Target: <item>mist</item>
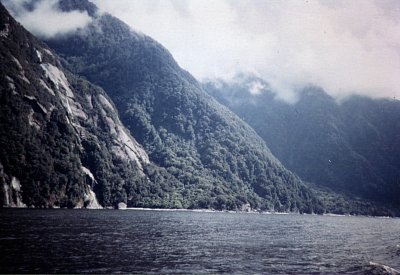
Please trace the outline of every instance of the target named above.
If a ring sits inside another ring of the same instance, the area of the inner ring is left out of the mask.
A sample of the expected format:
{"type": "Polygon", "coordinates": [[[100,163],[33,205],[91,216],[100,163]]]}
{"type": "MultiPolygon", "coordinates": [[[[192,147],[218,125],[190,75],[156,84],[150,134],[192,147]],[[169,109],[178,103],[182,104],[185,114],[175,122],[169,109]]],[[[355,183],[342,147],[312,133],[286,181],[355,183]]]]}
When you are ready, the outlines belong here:
{"type": "MultiPolygon", "coordinates": [[[[104,12],[109,12],[124,21],[135,30],[146,34],[161,42],[173,55],[179,64],[200,80],[221,78],[227,82],[240,73],[251,73],[266,80],[279,98],[292,103],[296,101],[296,91],[307,85],[320,86],[335,98],[342,99],[353,94],[376,97],[400,98],[400,83],[398,79],[400,72],[400,2],[391,0],[315,1],[214,0],[92,0],[104,12]]],[[[69,13],[57,11],[55,7],[56,0],[41,0],[31,13],[21,7],[29,0],[2,0],[5,5],[27,29],[39,37],[46,38],[67,33],[86,26],[91,20],[88,14],[76,11],[69,13]]]]}
{"type": "Polygon", "coordinates": [[[57,10],[57,0],[51,0],[37,1],[32,10],[26,9],[26,4],[32,2],[28,0],[2,0],[2,2],[15,18],[19,22],[28,30],[35,35],[41,38],[50,38],[59,35],[63,35],[75,31],[80,28],[83,28],[92,21],[90,17],[86,12],[73,11],[71,12],[64,12],[57,10]]]}
{"type": "Polygon", "coordinates": [[[293,103],[296,89],[310,84],[322,87],[331,95],[337,98],[342,98],[352,94],[364,95],[374,97],[400,97],[400,83],[398,79],[400,72],[400,1],[298,1],[222,0],[217,1],[207,0],[134,0],[94,0],[100,9],[118,17],[135,29],[151,36],[163,44],[173,55],[180,65],[200,80],[218,78],[228,80],[240,72],[251,73],[263,78],[278,92],[278,97],[293,103]]]}

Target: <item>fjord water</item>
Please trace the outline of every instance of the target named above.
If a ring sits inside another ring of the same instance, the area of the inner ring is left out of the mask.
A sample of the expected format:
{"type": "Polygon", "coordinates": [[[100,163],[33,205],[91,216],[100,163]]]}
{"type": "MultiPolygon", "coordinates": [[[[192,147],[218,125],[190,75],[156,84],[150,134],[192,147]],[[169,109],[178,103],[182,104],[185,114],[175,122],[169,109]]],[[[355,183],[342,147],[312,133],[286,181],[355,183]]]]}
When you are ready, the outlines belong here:
{"type": "Polygon", "coordinates": [[[214,213],[179,211],[56,210],[5,209],[0,211],[0,273],[123,273],[158,274],[163,273],[200,274],[207,273],[246,274],[362,274],[371,262],[387,265],[400,270],[400,219],[392,219],[357,217],[342,217],[303,215],[276,215],[233,213],[214,213]]]}

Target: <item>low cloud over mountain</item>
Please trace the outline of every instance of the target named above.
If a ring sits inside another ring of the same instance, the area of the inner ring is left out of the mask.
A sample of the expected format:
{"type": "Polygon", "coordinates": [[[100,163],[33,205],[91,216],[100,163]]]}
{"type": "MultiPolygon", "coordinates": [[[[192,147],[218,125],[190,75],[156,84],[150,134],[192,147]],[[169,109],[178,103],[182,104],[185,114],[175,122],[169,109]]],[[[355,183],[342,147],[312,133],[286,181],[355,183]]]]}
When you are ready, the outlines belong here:
{"type": "Polygon", "coordinates": [[[72,32],[80,28],[84,28],[91,20],[90,16],[85,12],[81,12],[76,10],[68,12],[63,12],[58,9],[58,1],[54,0],[37,1],[23,0],[5,0],[1,2],[12,12],[16,19],[18,21],[31,32],[37,36],[43,38],[48,38],[72,32]]]}
{"type": "Polygon", "coordinates": [[[290,102],[297,100],[294,91],[305,84],[312,84],[323,87],[333,97],[344,97],[350,94],[360,94],[375,97],[400,97],[400,84],[397,80],[400,73],[400,28],[399,24],[400,12],[399,2],[393,1],[250,1],[246,0],[232,1],[206,1],[202,0],[182,1],[175,0],[167,1],[138,1],[120,0],[117,5],[111,0],[95,0],[96,4],[104,11],[112,13],[132,26],[155,38],[168,48],[181,65],[200,79],[205,78],[221,77],[228,79],[239,71],[245,71],[255,73],[267,80],[279,93],[279,97],[290,102]]]}

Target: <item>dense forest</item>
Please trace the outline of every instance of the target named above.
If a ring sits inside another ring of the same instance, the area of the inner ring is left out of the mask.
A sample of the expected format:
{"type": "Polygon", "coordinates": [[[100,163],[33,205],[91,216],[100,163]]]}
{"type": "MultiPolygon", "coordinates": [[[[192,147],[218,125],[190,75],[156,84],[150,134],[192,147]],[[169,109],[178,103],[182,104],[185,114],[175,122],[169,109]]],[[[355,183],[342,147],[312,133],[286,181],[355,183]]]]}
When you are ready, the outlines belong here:
{"type": "Polygon", "coordinates": [[[170,184],[175,181],[164,170],[150,163],[144,150],[130,135],[120,122],[114,106],[103,90],[70,73],[62,68],[57,57],[42,43],[25,30],[1,6],[1,16],[0,29],[7,29],[7,34],[0,39],[1,60],[0,157],[0,178],[2,185],[0,192],[1,205],[14,206],[47,207],[99,207],[91,192],[94,191],[101,205],[114,207],[120,202],[151,207],[155,205],[174,205],[174,201],[164,194],[166,181],[170,184]]]}
{"type": "MultiPolygon", "coordinates": [[[[60,0],[56,4],[59,11],[85,10],[93,21],[85,28],[65,35],[45,39],[45,44],[25,30],[1,5],[0,40],[1,71],[0,80],[0,200],[2,206],[116,208],[120,206],[164,208],[199,208],[242,211],[257,210],[314,213],[332,212],[342,214],[399,215],[399,141],[398,130],[399,107],[397,101],[353,97],[339,104],[319,88],[309,87],[299,92],[299,101],[292,106],[276,99],[275,94],[262,79],[242,75],[232,83],[220,81],[201,84],[177,64],[170,53],[161,45],[149,37],[135,32],[118,19],[106,13],[99,13],[96,6],[88,1],[60,0]],[[254,82],[262,83],[262,93],[253,94],[248,90],[254,82]]],[[[30,1],[25,8],[34,10],[36,1],[30,1]]]]}
{"type": "MultiPolygon", "coordinates": [[[[205,93],[198,82],[187,72],[180,68],[166,49],[149,37],[134,32],[125,24],[111,15],[93,15],[93,22],[85,29],[61,38],[46,39],[46,41],[63,59],[64,65],[77,74],[85,76],[88,80],[102,87],[112,99],[119,112],[122,121],[148,153],[151,161],[164,168],[182,184],[180,194],[183,198],[182,207],[190,208],[240,209],[244,205],[250,204],[251,208],[270,209],[281,211],[321,212],[322,208],[311,190],[294,175],[285,169],[251,128],[236,116],[205,93]]],[[[60,9],[69,10],[74,6],[70,1],[60,1],[60,9]]]]}
{"type": "MultiPolygon", "coordinates": [[[[253,208],[280,211],[323,212],[323,207],[312,191],[275,159],[263,142],[252,129],[206,94],[189,74],[181,70],[166,50],[150,38],[135,34],[123,23],[109,15],[96,17],[96,26],[63,40],[47,41],[63,55],[64,70],[57,55],[21,27],[2,9],[2,28],[8,28],[7,36],[1,39],[2,67],[1,149],[2,205],[11,205],[19,196],[21,204],[38,207],[116,207],[122,202],[129,206],[181,208],[205,208],[239,210],[253,208]],[[106,90],[111,100],[102,89],[69,72],[68,68],[86,77],[106,90]],[[67,62],[69,56],[57,45],[80,54],[67,62]],[[121,120],[128,128],[122,125],[115,107],[118,108],[121,120]]],[[[80,1],[61,1],[60,8],[68,9],[83,5],[80,1]]]]}
{"type": "Polygon", "coordinates": [[[398,209],[400,192],[400,152],[399,139],[400,127],[398,122],[400,118],[400,101],[392,99],[373,99],[365,97],[355,96],[338,101],[333,98],[320,88],[311,86],[298,91],[299,99],[294,105],[275,98],[276,92],[271,89],[267,82],[257,77],[246,75],[238,75],[234,81],[226,82],[221,80],[204,83],[205,89],[219,101],[228,107],[252,126],[265,141],[273,153],[281,160],[284,165],[296,173],[304,180],[319,186],[327,187],[346,196],[364,199],[386,205],[390,208],[398,209]],[[256,94],[252,94],[250,90],[256,82],[262,89],[256,94]]]}

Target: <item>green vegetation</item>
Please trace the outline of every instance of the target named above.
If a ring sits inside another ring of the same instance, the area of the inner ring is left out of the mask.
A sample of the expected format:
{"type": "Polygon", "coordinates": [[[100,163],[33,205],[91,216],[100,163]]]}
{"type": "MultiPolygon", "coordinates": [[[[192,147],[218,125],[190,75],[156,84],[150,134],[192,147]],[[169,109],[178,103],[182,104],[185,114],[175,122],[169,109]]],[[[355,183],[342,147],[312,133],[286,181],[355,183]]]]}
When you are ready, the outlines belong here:
{"type": "Polygon", "coordinates": [[[400,105],[398,101],[385,99],[377,100],[355,96],[338,103],[321,89],[314,87],[308,87],[299,92],[299,101],[292,105],[276,99],[275,94],[263,80],[255,77],[240,75],[233,84],[221,81],[204,83],[205,89],[219,101],[228,107],[252,126],[265,141],[271,150],[284,165],[296,173],[304,180],[313,183],[317,186],[325,186],[341,195],[336,195],[341,198],[331,200],[319,194],[329,212],[346,213],[351,212],[376,215],[376,213],[389,214],[388,208],[398,213],[400,208],[400,158],[399,134],[400,130],[400,105]],[[257,95],[252,95],[248,90],[255,81],[261,83],[265,88],[257,95]],[[334,200],[347,202],[332,204],[334,200]]]}
{"type": "MultiPolygon", "coordinates": [[[[94,22],[85,29],[70,35],[45,41],[63,58],[63,64],[76,74],[83,75],[90,81],[102,87],[112,99],[119,112],[121,120],[138,142],[144,146],[154,164],[159,167],[162,174],[155,175],[147,167],[145,172],[153,184],[160,181],[148,196],[156,207],[210,208],[236,210],[248,203],[254,208],[267,209],[279,211],[322,212],[323,208],[310,189],[303,184],[297,177],[285,169],[273,156],[263,142],[250,127],[207,95],[196,80],[178,66],[166,49],[150,38],[132,31],[124,23],[109,15],[105,14],[94,18],[94,22]],[[150,197],[155,193],[160,195],[156,198],[150,197]]],[[[131,200],[131,205],[143,205],[136,199],[131,200]]],[[[138,198],[145,194],[140,190],[138,198]]]]}
{"type": "MultiPolygon", "coordinates": [[[[19,26],[8,14],[1,5],[0,12],[1,16],[0,29],[4,29],[8,23],[9,32],[8,37],[0,40],[1,65],[0,90],[0,163],[3,167],[2,184],[9,182],[13,176],[21,181],[23,190],[22,194],[24,203],[29,206],[44,207],[62,206],[71,207],[77,204],[82,198],[85,180],[80,170],[78,141],[73,129],[66,120],[66,112],[61,106],[59,101],[50,95],[39,82],[38,74],[41,70],[37,64],[38,59],[33,47],[39,48],[43,45],[19,26]],[[46,112],[51,106],[55,107],[51,114],[46,112]]],[[[2,195],[0,199],[1,205],[3,205],[4,191],[1,185],[2,195]]]]}
{"type": "Polygon", "coordinates": [[[174,180],[168,173],[152,164],[144,164],[149,178],[143,172],[136,162],[127,160],[114,153],[112,147],[116,145],[115,136],[109,124],[109,120],[118,125],[118,115],[113,107],[109,109],[102,106],[100,95],[109,100],[106,94],[99,88],[61,68],[57,57],[49,53],[47,47],[26,31],[13,20],[2,6],[0,6],[1,17],[0,30],[7,24],[10,31],[8,37],[0,40],[1,65],[0,88],[0,207],[6,204],[3,184],[10,185],[13,176],[20,181],[23,201],[28,207],[79,207],[85,205],[89,186],[94,190],[100,203],[104,206],[115,207],[120,201],[132,205],[152,207],[158,206],[179,207],[175,199],[165,195],[172,187],[165,183],[173,184],[174,180]],[[61,95],[65,90],[58,91],[59,84],[55,84],[41,67],[41,63],[36,50],[42,55],[43,63],[50,64],[65,74],[73,95],[72,103],[77,104],[86,117],[80,117],[70,113],[61,95]],[[95,180],[84,173],[82,166],[90,170],[95,180]]]}
{"type": "Polygon", "coordinates": [[[88,1],[61,0],[58,7],[64,10],[86,10],[95,21],[86,28],[70,35],[46,41],[62,56],[61,60],[43,44],[15,22],[0,4],[0,30],[8,29],[7,35],[0,38],[0,184],[0,204],[5,205],[6,185],[11,186],[14,177],[20,181],[23,202],[28,206],[41,207],[81,207],[90,203],[87,197],[91,188],[102,206],[115,208],[122,201],[129,206],[167,208],[210,208],[222,210],[240,210],[249,205],[254,209],[311,213],[371,214],[398,215],[392,205],[398,206],[399,185],[398,108],[397,102],[354,98],[339,105],[318,89],[306,89],[297,104],[292,106],[276,101],[271,91],[261,94],[255,102],[253,97],[242,91],[247,86],[230,86],[225,83],[220,91],[211,85],[206,86],[209,92],[252,125],[282,161],[306,180],[332,188],[310,187],[289,171],[276,159],[253,129],[207,94],[196,80],[178,66],[166,49],[150,38],[134,32],[119,20],[109,15],[96,15],[97,8],[88,1]],[[65,87],[45,72],[43,63],[66,76],[67,85],[73,94],[67,100],[65,87]],[[131,145],[131,153],[123,151],[131,145]],[[377,201],[373,203],[366,202],[365,198],[377,201]],[[345,195],[334,194],[332,189],[345,195]]]}
{"type": "Polygon", "coordinates": [[[276,101],[270,91],[259,96],[256,103],[251,95],[242,92],[243,87],[231,87],[225,83],[221,91],[210,85],[206,88],[221,102],[228,106],[255,128],[265,141],[260,138],[253,129],[207,94],[196,80],[178,66],[166,49],[150,38],[132,31],[124,24],[110,15],[96,15],[96,8],[87,1],[62,0],[59,8],[68,10],[87,9],[95,21],[85,29],[73,34],[46,41],[61,55],[62,59],[51,53],[46,46],[23,29],[1,8],[0,31],[8,24],[9,36],[0,39],[1,72],[0,77],[0,182],[0,203],[5,205],[5,184],[10,186],[13,176],[20,181],[23,202],[29,206],[42,207],[82,207],[89,203],[87,197],[91,188],[101,205],[107,207],[116,207],[122,201],[130,207],[184,208],[209,208],[221,210],[242,210],[248,205],[253,209],[310,213],[320,213],[397,215],[399,189],[398,178],[399,149],[397,140],[399,111],[397,103],[362,99],[348,100],[340,106],[318,89],[307,89],[298,104],[292,106],[276,101]],[[63,85],[55,82],[42,67],[44,63],[65,74],[68,87],[73,94],[66,100],[63,85]],[[309,182],[330,187],[326,189],[316,185],[311,188],[283,166],[268,149],[266,142],[283,163],[309,182]],[[43,60],[39,59],[36,49],[40,52],[43,60]],[[345,195],[333,194],[332,189],[345,195]],[[377,201],[366,203],[365,198],[377,201]],[[130,152],[123,151],[131,145],[130,152]],[[361,125],[355,129],[352,124],[361,125]],[[269,108],[259,108],[263,104],[269,108]]]}

